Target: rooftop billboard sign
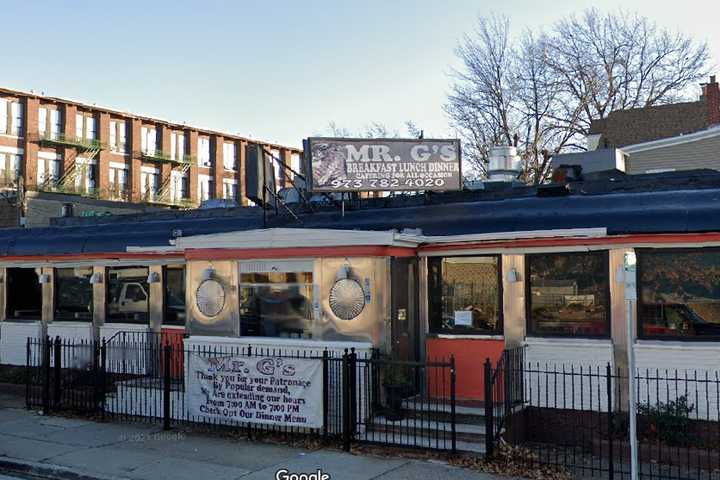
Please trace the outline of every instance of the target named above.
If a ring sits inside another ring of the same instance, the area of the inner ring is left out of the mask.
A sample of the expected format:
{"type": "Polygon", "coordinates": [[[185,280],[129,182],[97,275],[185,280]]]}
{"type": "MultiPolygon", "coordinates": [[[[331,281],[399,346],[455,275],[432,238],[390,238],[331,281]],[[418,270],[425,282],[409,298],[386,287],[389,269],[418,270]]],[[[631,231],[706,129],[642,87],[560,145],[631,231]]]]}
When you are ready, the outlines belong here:
{"type": "Polygon", "coordinates": [[[310,180],[309,190],[319,192],[388,191],[409,191],[426,190],[441,191],[462,189],[460,142],[456,139],[437,140],[423,139],[357,139],[314,137],[306,140],[304,144],[306,171],[310,180]]]}

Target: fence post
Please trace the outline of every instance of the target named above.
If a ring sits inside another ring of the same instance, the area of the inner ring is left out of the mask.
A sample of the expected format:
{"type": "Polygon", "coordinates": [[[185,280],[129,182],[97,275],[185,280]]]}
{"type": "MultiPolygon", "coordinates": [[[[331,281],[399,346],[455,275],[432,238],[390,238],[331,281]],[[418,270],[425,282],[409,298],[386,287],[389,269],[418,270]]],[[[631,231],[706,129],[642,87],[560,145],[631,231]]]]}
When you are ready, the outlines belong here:
{"type": "Polygon", "coordinates": [[[26,408],[29,409],[31,408],[31,399],[30,401],[31,390],[31,337],[27,337],[26,342],[26,372],[25,370],[26,378],[25,376],[26,384],[26,408]]]}
{"type": "Polygon", "coordinates": [[[492,365],[490,359],[487,357],[484,366],[484,382],[485,386],[484,390],[485,416],[485,429],[486,457],[493,456],[494,446],[493,403],[492,399],[493,391],[492,379],[493,373],[492,365]]]}
{"type": "Polygon", "coordinates": [[[510,414],[512,407],[512,388],[511,365],[510,350],[505,349],[502,354],[503,356],[502,368],[503,366],[503,375],[504,409],[504,414],[506,417],[510,414]]]}
{"type": "Polygon", "coordinates": [[[50,362],[52,342],[49,336],[44,338],[42,351],[43,359],[43,409],[45,414],[49,413],[50,409],[50,381],[51,377],[50,366],[50,362]]]}
{"type": "Polygon", "coordinates": [[[457,439],[456,428],[456,368],[454,355],[450,355],[450,379],[451,385],[450,385],[451,419],[451,449],[453,454],[456,453],[456,443],[457,439]]]}
{"type": "Polygon", "coordinates": [[[61,337],[57,336],[54,343],[54,377],[53,400],[54,407],[59,407],[61,399],[61,378],[62,356],[62,342],[61,337]]]}
{"type": "Polygon", "coordinates": [[[614,480],[614,469],[613,446],[614,415],[614,407],[612,401],[612,371],[610,363],[608,361],[606,368],[606,377],[608,424],[607,426],[608,430],[608,464],[609,480],[614,480]]]}
{"type": "Polygon", "coordinates": [[[350,392],[349,369],[349,355],[347,349],[343,352],[342,363],[342,425],[343,451],[350,451],[350,392]]]}
{"type": "Polygon", "coordinates": [[[171,377],[170,373],[172,350],[172,344],[167,344],[162,348],[163,354],[163,388],[163,430],[169,430],[171,425],[171,404],[170,400],[171,388],[171,377]]]}
{"type": "Polygon", "coordinates": [[[101,418],[104,422],[105,418],[106,396],[107,377],[106,379],[106,345],[104,340],[103,340],[100,347],[100,407],[101,418]]]}
{"type": "Polygon", "coordinates": [[[358,398],[357,379],[357,354],[352,346],[349,361],[350,397],[350,431],[352,436],[356,435],[357,421],[357,402],[358,398]]]}
{"type": "Polygon", "coordinates": [[[328,434],[329,392],[329,374],[328,370],[329,362],[329,352],[325,349],[322,356],[323,380],[323,436],[326,441],[328,434]]]}

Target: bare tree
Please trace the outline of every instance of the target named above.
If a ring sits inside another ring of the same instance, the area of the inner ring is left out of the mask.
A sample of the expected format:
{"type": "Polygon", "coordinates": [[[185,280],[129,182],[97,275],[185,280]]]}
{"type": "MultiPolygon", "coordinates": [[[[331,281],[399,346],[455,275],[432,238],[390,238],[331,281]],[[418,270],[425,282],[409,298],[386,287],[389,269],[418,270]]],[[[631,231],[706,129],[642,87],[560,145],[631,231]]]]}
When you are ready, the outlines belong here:
{"type": "Polygon", "coordinates": [[[399,138],[402,136],[413,138],[418,138],[421,132],[413,121],[405,121],[405,130],[402,134],[400,130],[390,128],[380,122],[373,122],[364,126],[360,131],[352,131],[344,127],[338,126],[336,122],[331,121],[323,132],[316,134],[319,136],[325,135],[333,137],[360,138],[399,138]]]}
{"type": "Polygon", "coordinates": [[[457,50],[463,69],[453,72],[453,83],[445,110],[462,140],[465,158],[478,175],[485,176],[488,148],[495,144],[516,146],[524,164],[523,179],[531,183],[539,183],[547,179],[550,156],[568,150],[583,150],[591,120],[603,118],[614,110],[647,106],[677,101],[686,96],[688,88],[707,73],[708,46],[681,34],[661,29],[644,17],[622,13],[601,14],[595,9],[586,11],[580,18],[572,16],[557,23],[549,33],[526,31],[517,39],[511,39],[509,19],[502,17],[479,18],[476,30],[464,38],[457,50]]]}

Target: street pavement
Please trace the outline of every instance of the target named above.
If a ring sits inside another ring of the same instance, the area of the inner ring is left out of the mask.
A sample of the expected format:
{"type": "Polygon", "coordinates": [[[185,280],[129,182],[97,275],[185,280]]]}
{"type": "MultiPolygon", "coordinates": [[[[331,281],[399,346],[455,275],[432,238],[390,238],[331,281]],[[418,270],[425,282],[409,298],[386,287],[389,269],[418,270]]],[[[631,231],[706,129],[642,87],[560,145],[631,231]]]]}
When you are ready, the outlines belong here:
{"type": "Polygon", "coordinates": [[[168,479],[176,480],[208,478],[255,480],[275,479],[277,470],[285,469],[290,473],[313,473],[320,469],[332,480],[404,480],[445,479],[492,480],[499,477],[454,467],[440,462],[398,458],[383,458],[325,449],[310,450],[283,445],[254,442],[243,439],[230,439],[182,432],[178,430],[163,431],[158,425],[102,423],[81,419],[42,415],[24,408],[21,389],[0,384],[0,480],[3,473],[11,478],[33,475],[60,478],[157,480],[168,479]],[[26,474],[8,471],[7,465],[26,465],[26,474]]]}

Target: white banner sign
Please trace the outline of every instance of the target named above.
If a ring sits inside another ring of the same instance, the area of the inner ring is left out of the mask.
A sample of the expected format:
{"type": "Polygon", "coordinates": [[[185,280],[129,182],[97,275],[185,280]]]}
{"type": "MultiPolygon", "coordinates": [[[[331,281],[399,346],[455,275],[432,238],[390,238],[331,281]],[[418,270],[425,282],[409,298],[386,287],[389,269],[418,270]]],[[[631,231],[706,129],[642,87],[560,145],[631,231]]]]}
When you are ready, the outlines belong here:
{"type": "Polygon", "coordinates": [[[188,402],[190,414],[222,420],[314,428],[323,427],[322,361],[318,359],[271,357],[249,357],[239,356],[207,358],[197,354],[190,354],[188,402]]]}

